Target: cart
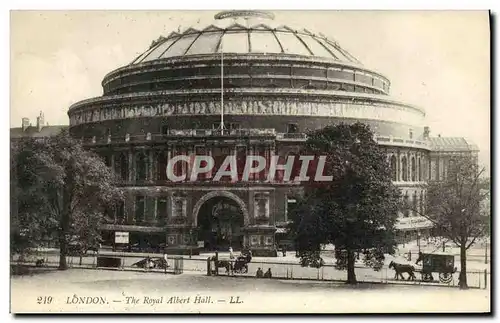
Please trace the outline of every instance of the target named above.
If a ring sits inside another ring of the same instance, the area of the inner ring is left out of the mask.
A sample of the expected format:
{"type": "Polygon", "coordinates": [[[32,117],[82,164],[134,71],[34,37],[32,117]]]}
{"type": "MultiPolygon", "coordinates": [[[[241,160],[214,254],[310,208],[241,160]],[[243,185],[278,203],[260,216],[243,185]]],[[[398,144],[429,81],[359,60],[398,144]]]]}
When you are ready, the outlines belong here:
{"type": "Polygon", "coordinates": [[[434,281],[433,273],[438,273],[439,282],[443,283],[448,284],[452,281],[453,275],[457,269],[454,265],[454,255],[434,253],[420,253],[416,263],[417,265],[421,260],[422,264],[422,269],[420,270],[422,277],[422,281],[429,282],[434,281]]]}

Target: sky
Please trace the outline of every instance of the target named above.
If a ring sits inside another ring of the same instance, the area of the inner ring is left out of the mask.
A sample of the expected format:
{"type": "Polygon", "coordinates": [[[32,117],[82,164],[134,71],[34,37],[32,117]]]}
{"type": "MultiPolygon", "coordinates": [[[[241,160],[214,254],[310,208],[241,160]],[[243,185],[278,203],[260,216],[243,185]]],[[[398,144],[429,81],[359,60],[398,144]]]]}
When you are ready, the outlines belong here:
{"type": "MultiPolygon", "coordinates": [[[[480,163],[489,168],[490,150],[490,40],[488,11],[317,11],[274,11],[277,20],[289,25],[303,27],[315,32],[321,32],[338,43],[369,68],[380,72],[391,80],[390,96],[426,110],[426,123],[431,129],[431,136],[466,137],[480,147],[480,163]]],[[[46,122],[52,125],[69,123],[67,112],[70,105],[81,100],[102,95],[101,81],[107,73],[130,62],[149,47],[151,41],[168,34],[180,26],[202,28],[212,22],[215,11],[12,11],[11,16],[11,83],[10,127],[21,127],[21,117],[28,117],[34,124],[40,111],[44,112],[46,122]]]]}

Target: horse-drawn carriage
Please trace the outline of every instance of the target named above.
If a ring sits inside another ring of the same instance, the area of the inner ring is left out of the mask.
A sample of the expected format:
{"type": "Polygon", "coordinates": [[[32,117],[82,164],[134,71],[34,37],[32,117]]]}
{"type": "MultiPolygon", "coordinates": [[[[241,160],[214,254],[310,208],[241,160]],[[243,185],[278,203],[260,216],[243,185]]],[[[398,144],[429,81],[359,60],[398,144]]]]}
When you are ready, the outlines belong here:
{"type": "Polygon", "coordinates": [[[156,257],[150,258],[152,257],[147,257],[143,259],[133,264],[132,263],[132,267],[137,267],[147,269],[166,269],[170,267],[166,260],[164,258],[160,257],[156,257]]]}
{"type": "Polygon", "coordinates": [[[214,262],[215,269],[221,268],[225,268],[227,274],[234,273],[239,273],[241,274],[248,273],[248,265],[252,259],[252,255],[251,251],[247,251],[249,252],[244,252],[233,261],[233,260],[218,259],[218,257],[214,256],[210,258],[210,261],[214,262]]]}
{"type": "Polygon", "coordinates": [[[424,253],[420,252],[417,260],[414,265],[418,265],[422,261],[422,268],[416,268],[411,264],[398,264],[393,261],[389,264],[389,268],[393,268],[395,272],[395,279],[404,278],[403,273],[408,273],[408,280],[416,280],[415,272],[421,272],[421,280],[425,282],[433,282],[434,281],[433,273],[438,273],[439,282],[444,283],[451,283],[453,276],[457,269],[454,265],[454,256],[449,254],[429,253],[424,253]]]}
{"type": "Polygon", "coordinates": [[[422,276],[422,280],[431,282],[435,280],[432,273],[438,273],[439,281],[442,283],[450,283],[453,277],[453,273],[455,273],[457,269],[454,265],[454,255],[445,254],[431,253],[430,254],[424,253],[420,253],[416,263],[422,262],[422,268],[420,271],[422,276]]]}

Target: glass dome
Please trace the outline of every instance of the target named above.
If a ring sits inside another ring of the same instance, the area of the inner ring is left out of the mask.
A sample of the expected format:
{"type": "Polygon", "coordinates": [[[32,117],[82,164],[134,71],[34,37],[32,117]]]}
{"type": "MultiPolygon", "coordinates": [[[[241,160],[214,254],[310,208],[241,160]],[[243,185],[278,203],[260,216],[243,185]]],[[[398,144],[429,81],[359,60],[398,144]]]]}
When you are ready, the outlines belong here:
{"type": "Polygon", "coordinates": [[[131,64],[138,64],[156,60],[181,56],[213,54],[217,53],[268,54],[282,54],[321,57],[354,64],[361,64],[358,60],[333,41],[321,34],[316,34],[306,29],[295,29],[285,25],[279,25],[274,22],[274,17],[271,13],[254,11],[224,11],[215,15],[215,22],[201,30],[191,27],[183,31],[173,32],[166,37],[161,37],[156,41],[154,41],[149,49],[134,60],[131,64]]]}

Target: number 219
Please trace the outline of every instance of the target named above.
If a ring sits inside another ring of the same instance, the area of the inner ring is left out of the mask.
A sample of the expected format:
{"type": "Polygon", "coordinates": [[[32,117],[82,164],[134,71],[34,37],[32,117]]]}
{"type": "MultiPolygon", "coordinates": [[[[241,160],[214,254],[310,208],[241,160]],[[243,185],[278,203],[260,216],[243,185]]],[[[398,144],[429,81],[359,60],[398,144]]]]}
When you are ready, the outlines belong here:
{"type": "Polygon", "coordinates": [[[42,296],[38,297],[37,298],[37,303],[40,304],[51,304],[51,303],[53,299],[51,296],[45,296],[41,297],[42,296]]]}

